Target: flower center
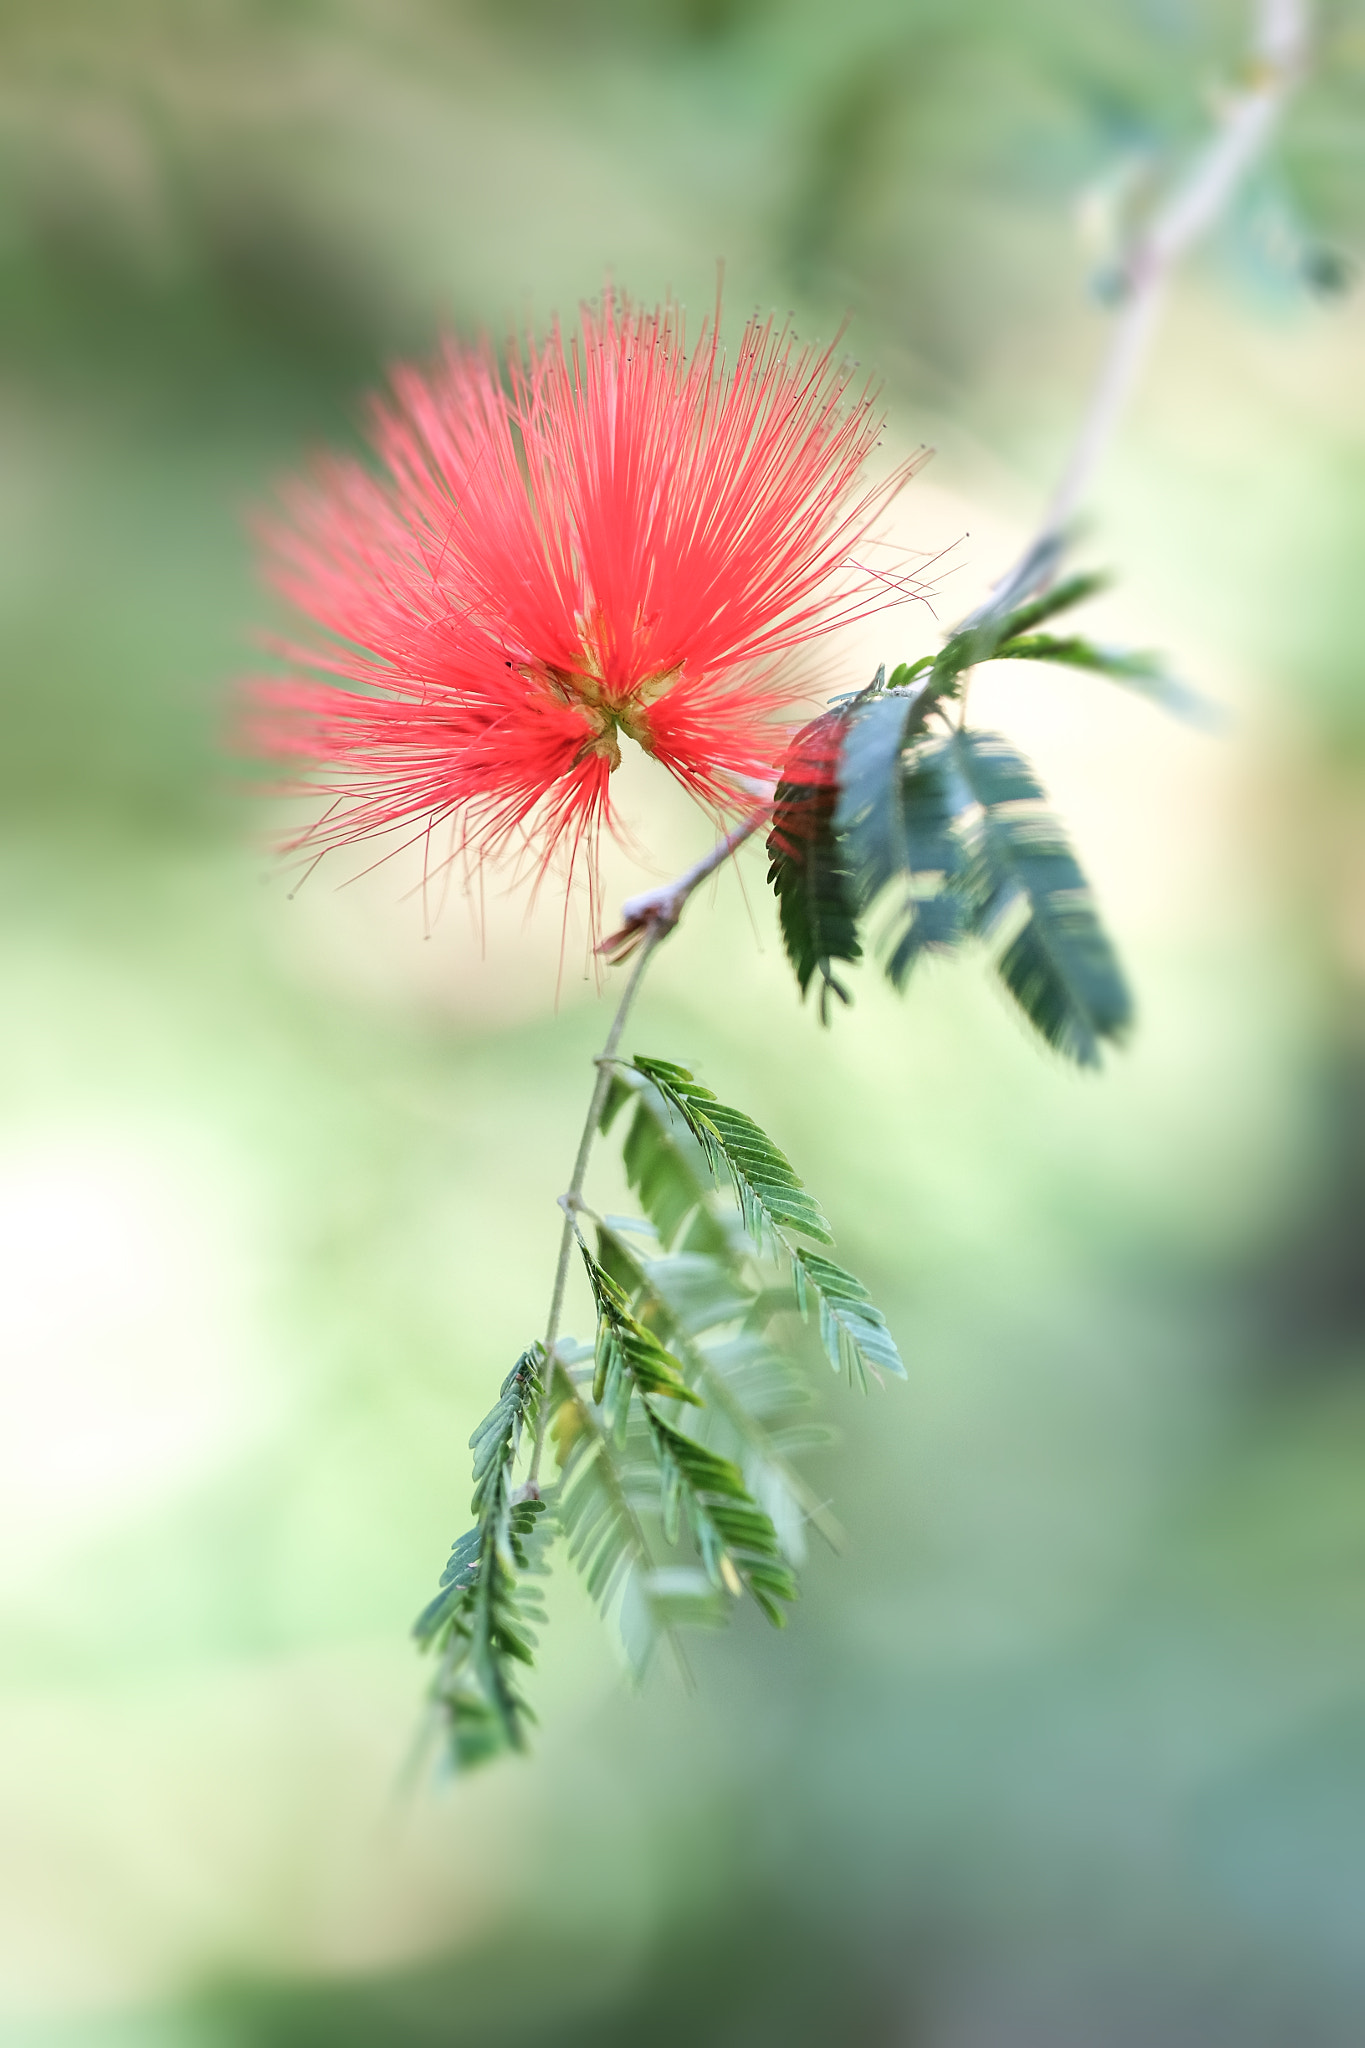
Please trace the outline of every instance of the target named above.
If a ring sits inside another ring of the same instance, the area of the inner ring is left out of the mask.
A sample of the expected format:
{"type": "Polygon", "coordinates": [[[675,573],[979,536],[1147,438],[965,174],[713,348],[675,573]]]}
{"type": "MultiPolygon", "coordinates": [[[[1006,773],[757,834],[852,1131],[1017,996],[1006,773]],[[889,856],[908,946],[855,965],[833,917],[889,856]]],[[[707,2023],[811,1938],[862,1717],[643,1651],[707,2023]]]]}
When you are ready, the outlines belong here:
{"type": "Polygon", "coordinates": [[[647,715],[648,707],[668,690],[676,678],[677,670],[645,678],[622,695],[611,694],[596,671],[590,651],[585,650],[586,660],[581,670],[548,670],[546,678],[555,694],[586,711],[594,729],[578,754],[580,760],[593,753],[606,757],[613,772],[622,762],[618,735],[623,733],[648,753],[654,752],[647,715]]]}

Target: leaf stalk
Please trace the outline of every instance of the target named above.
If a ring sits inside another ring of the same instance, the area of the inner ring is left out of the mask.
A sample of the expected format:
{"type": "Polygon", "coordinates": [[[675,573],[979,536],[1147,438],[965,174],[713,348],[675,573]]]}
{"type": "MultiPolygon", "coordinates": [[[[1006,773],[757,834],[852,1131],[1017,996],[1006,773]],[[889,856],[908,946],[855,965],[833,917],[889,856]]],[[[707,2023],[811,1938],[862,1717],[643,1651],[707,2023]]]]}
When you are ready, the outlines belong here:
{"type": "Polygon", "coordinates": [[[611,1082],[612,1066],[629,1016],[656,948],[676,928],[688,900],[699,885],[769,820],[772,800],[765,800],[741,823],[722,836],[708,853],[668,884],[628,900],[622,905],[622,927],[598,948],[615,963],[634,956],[635,963],[624,988],[596,1066],[596,1076],[568,1188],[559,1200],[565,1214],[544,1340],[543,1384],[533,1451],[525,1489],[536,1494],[550,1415],[555,1353],[573,1250],[577,1237],[575,1217],[582,1204],[588,1162],[611,1082]]]}

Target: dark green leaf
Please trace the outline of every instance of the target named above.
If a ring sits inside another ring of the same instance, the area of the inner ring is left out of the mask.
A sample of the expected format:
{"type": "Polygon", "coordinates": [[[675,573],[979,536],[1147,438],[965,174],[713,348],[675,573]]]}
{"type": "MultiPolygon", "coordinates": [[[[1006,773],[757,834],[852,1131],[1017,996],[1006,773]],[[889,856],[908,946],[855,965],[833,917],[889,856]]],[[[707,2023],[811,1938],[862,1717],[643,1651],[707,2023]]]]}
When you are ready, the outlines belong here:
{"type": "Polygon", "coordinates": [[[926,687],[928,697],[958,695],[958,679],[965,670],[998,657],[1000,644],[1085,599],[1104,587],[1108,579],[1101,575],[1083,574],[1065,580],[1020,604],[1014,600],[1047,578],[1061,551],[1056,541],[1044,541],[1010,581],[1009,588],[996,594],[957,629],[937,656],[926,687]]]}
{"type": "Polygon", "coordinates": [[[833,823],[837,799],[835,770],[846,721],[845,712],[829,712],[808,726],[794,739],[776,792],[767,848],[770,858],[768,880],[777,895],[784,944],[803,997],[817,973],[821,980],[820,1015],[827,1022],[830,993],[847,1003],[848,993],[833,971],[837,962],[855,963],[861,956],[855,905],[851,897],[844,855],[833,823]]]}
{"type": "Polygon", "coordinates": [[[944,887],[927,895],[908,893],[892,932],[885,962],[887,977],[898,990],[904,988],[915,965],[927,954],[949,952],[959,945],[967,933],[965,906],[959,892],[954,887],[944,887]]]}
{"type": "Polygon", "coordinates": [[[675,1118],[656,1090],[642,1091],[622,1152],[628,1180],[665,1247],[670,1246],[683,1226],[703,1205],[713,1180],[706,1159],[681,1118],[675,1118]]]}
{"type": "Polygon", "coordinates": [[[950,885],[963,866],[963,846],[955,827],[961,792],[956,778],[944,772],[944,742],[905,743],[921,718],[918,699],[884,695],[854,705],[842,762],[839,823],[844,835],[856,899],[867,908],[897,876],[905,881],[901,902],[885,934],[887,976],[902,988],[913,966],[926,951],[948,951],[965,936],[966,926],[959,898],[950,885]]]}
{"type": "Polygon", "coordinates": [[[1131,1022],[1131,1000],[1112,946],[1100,922],[1088,884],[1058,823],[1044,805],[1042,790],[1031,768],[1003,739],[985,732],[958,732],[947,743],[963,792],[981,808],[974,832],[972,869],[965,886],[977,930],[1004,942],[996,967],[1033,1025],[1049,1043],[1082,1065],[1097,1065],[1101,1040],[1120,1041],[1131,1022]]]}
{"type": "Polygon", "coordinates": [[[526,1574],[539,1570],[543,1531],[536,1527],[544,1505],[539,1499],[515,1500],[511,1475],[523,1433],[534,1429],[540,1402],[545,1355],[539,1344],[524,1353],[503,1384],[497,1404],[472,1435],[475,1524],[454,1546],[437,1595],[418,1619],[414,1631],[421,1645],[438,1649],[440,1661],[432,1692],[446,1719],[453,1759],[461,1766],[483,1761],[503,1750],[524,1748],[531,1713],[511,1674],[512,1663],[531,1663],[534,1638],[527,1623],[543,1619],[537,1598],[523,1583],[526,1574]]]}
{"type": "Polygon", "coordinates": [[[905,1379],[905,1368],[883,1316],[860,1281],[834,1262],[803,1249],[797,1253],[794,1267],[798,1300],[804,1315],[812,1295],[817,1303],[821,1339],[833,1370],[846,1372],[852,1381],[855,1376],[865,1391],[868,1372],[878,1377],[882,1371],[905,1379]]]}
{"type": "Polygon", "coordinates": [[[945,772],[946,754],[944,741],[933,741],[915,748],[904,763],[901,792],[901,815],[903,838],[903,869],[913,876],[941,874],[949,877],[959,871],[963,862],[963,848],[955,830],[958,797],[951,776],[945,772]]]}
{"type": "Polygon", "coordinates": [[[1002,620],[1002,639],[1031,632],[1046,620],[1074,607],[1109,587],[1111,578],[1102,572],[1083,572],[1057,582],[1040,595],[1010,610],[1002,620]]]}
{"type": "Polygon", "coordinates": [[[1100,673],[1194,724],[1207,729],[1221,724],[1223,715],[1216,705],[1169,674],[1160,656],[1150,653],[1105,647],[1078,636],[1060,637],[1047,634],[1014,635],[998,646],[996,660],[1036,660],[1100,673]]]}
{"type": "Polygon", "coordinates": [[[882,693],[851,706],[838,763],[838,793],[833,828],[842,838],[851,899],[864,910],[892,878],[905,868],[905,824],[903,815],[901,754],[917,711],[916,698],[910,693],[882,693]]]}
{"type": "Polygon", "coordinates": [[[655,1334],[634,1318],[627,1293],[580,1240],[580,1247],[598,1312],[599,1324],[593,1397],[595,1402],[604,1402],[606,1385],[614,1373],[625,1377],[635,1390],[700,1406],[700,1398],[687,1385],[680,1362],[668,1352],[655,1334]]]}
{"type": "Polygon", "coordinates": [[[796,1580],[782,1556],[772,1519],[752,1500],[739,1467],[660,1418],[645,1402],[666,1493],[672,1489],[686,1515],[689,1529],[711,1583],[736,1595],[746,1589],[774,1625],[782,1626],[786,1616],[779,1603],[796,1597],[796,1580]]]}
{"type": "Polygon", "coordinates": [[[825,1217],[776,1146],[748,1116],[723,1104],[687,1070],[668,1062],[638,1057],[632,1061],[635,1071],[654,1084],[665,1101],[677,1112],[702,1149],[713,1174],[726,1173],[738,1196],[745,1226],[757,1243],[781,1239],[782,1228],[792,1228],[823,1243],[833,1242],[825,1217]]]}

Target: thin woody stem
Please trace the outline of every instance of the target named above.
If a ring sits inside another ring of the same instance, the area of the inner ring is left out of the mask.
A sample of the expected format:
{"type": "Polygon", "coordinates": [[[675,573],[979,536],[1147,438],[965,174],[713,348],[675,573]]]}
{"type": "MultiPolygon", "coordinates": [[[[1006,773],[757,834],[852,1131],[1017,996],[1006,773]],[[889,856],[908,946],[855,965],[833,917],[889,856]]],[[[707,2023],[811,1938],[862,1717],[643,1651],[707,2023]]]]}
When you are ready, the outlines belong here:
{"type": "Polygon", "coordinates": [[[1215,225],[1247,172],[1263,150],[1308,60],[1309,0],[1256,0],[1246,86],[1228,101],[1218,127],[1188,173],[1129,248],[1119,275],[1122,303],[1085,412],[1037,535],[972,620],[1002,611],[1050,580],[1062,552],[1065,530],[1082,501],[1129,398],[1156,322],[1169,275],[1183,255],[1215,225]]]}
{"type": "Polygon", "coordinates": [[[630,1011],[654,951],[671,927],[655,922],[646,933],[617,1008],[601,1054],[597,1057],[595,1082],[579,1144],[569,1188],[560,1198],[564,1220],[544,1342],[541,1393],[534,1450],[527,1480],[528,1489],[537,1487],[547,1428],[556,1345],[576,1230],[577,1211],[581,1204],[588,1160],[610,1083],[611,1066],[630,1011]]]}
{"type": "Polygon", "coordinates": [[[634,951],[636,960],[624,988],[596,1066],[596,1077],[568,1188],[560,1198],[564,1220],[544,1342],[544,1360],[536,1438],[526,1484],[529,1489],[537,1488],[549,1417],[555,1353],[589,1157],[610,1085],[612,1067],[629,1015],[655,950],[676,926],[693,891],[767,821],[772,805],[767,801],[718,842],[703,858],[662,888],[629,900],[622,906],[623,928],[602,946],[620,959],[634,951]]]}
{"type": "Polygon", "coordinates": [[[1308,34],[1307,0],[1260,0],[1256,8],[1248,86],[1229,102],[1218,130],[1196,160],[1190,172],[1134,244],[1123,267],[1124,303],[1077,439],[1044,521],[1044,533],[1057,533],[1073,515],[1110,438],[1145,352],[1167,277],[1180,258],[1217,222],[1248,169],[1262,152],[1305,62],[1308,34]]]}
{"type": "Polygon", "coordinates": [[[626,900],[622,906],[622,926],[605,940],[597,950],[616,961],[630,956],[643,933],[661,924],[665,932],[675,926],[689,897],[699,885],[769,820],[773,806],[769,797],[744,820],[721,838],[707,854],[669,883],[626,900]]]}

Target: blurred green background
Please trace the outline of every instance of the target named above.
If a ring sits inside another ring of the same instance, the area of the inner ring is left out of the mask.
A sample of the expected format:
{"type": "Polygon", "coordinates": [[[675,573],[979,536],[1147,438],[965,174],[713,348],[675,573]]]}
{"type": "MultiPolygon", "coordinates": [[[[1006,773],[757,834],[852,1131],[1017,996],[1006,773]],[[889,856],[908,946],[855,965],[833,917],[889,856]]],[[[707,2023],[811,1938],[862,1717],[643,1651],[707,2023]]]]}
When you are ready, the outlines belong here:
{"type": "MultiPolygon", "coordinates": [[[[1365,15],[1324,6],[1314,69],[1277,150],[1178,289],[1096,499],[1088,555],[1123,572],[1094,629],[1159,648],[1232,715],[1211,738],[1075,675],[988,673],[973,710],[1032,749],[1088,860],[1141,997],[1138,1040],[1097,1082],[1042,1057],[979,972],[928,972],[901,1004],[866,976],[828,1034],[797,1004],[756,859],[698,903],[659,961],[634,1034],[763,1119],[828,1205],[845,1255],[887,1308],[911,1381],[862,1405],[833,1382],[821,1399],[842,1440],[817,1471],[852,1536],[843,1560],[817,1553],[787,1635],[744,1624],[699,1650],[696,1698],[659,1675],[637,1699],[575,1585],[556,1586],[535,1757],[456,1784],[407,1773],[425,1675],[405,1636],[468,1506],[466,1436],[542,1315],[563,1183],[606,1003],[548,901],[533,917],[490,884],[482,939],[457,898],[428,926],[401,861],[352,884],[344,859],[293,896],[268,847],[279,820],[224,745],[230,687],[261,617],[242,517],[313,444],[354,438],[363,393],[398,353],[571,307],[605,279],[706,310],[725,259],[727,321],[789,305],[802,335],[835,330],[886,380],[889,458],[929,439],[939,454],[895,514],[907,561],[937,554],[936,596],[829,646],[818,681],[833,690],[934,644],[1026,537],[1075,423],[1108,317],[1090,289],[1125,196],[1182,161],[1242,54],[1245,8],[1202,0],[8,0],[0,9],[0,990],[0,2042],[22,2048],[437,2048],[437,2044],[834,2042],[932,2048],[1332,2048],[1365,2040],[1365,716],[1358,609],[1365,536],[1365,309],[1348,286],[1365,227],[1365,15]]],[[[703,847],[709,828],[648,769],[619,778],[649,864],[611,856],[608,901],[703,847]]]]}

